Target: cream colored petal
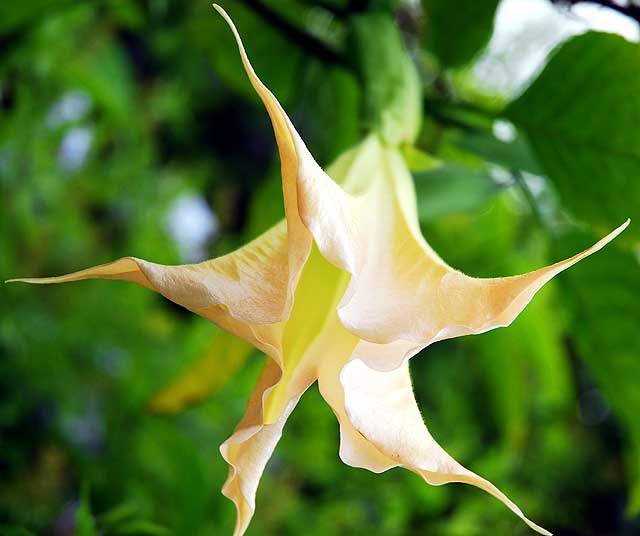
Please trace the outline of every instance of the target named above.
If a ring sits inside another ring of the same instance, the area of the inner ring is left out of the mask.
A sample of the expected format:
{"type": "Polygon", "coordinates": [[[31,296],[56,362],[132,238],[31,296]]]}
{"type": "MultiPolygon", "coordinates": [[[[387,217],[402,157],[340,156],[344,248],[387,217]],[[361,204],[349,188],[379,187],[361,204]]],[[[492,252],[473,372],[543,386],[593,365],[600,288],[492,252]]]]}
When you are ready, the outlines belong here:
{"type": "Polygon", "coordinates": [[[66,275],[53,277],[35,278],[22,278],[8,279],[5,283],[21,282],[33,284],[53,284],[78,281],[88,279],[115,279],[133,282],[148,288],[152,288],[151,284],[144,275],[140,269],[139,260],[133,257],[125,257],[112,262],[85,269],[66,275]]]}
{"type": "Polygon", "coordinates": [[[437,336],[438,340],[461,335],[481,333],[499,327],[508,326],[528,304],[539,289],[556,275],[601,249],[626,229],[631,221],[627,221],[589,248],[567,259],[526,274],[508,277],[479,279],[466,276],[458,272],[448,273],[440,283],[440,293],[448,298],[442,300],[446,315],[450,320],[450,325],[440,331],[437,336]]]}
{"type": "Polygon", "coordinates": [[[33,283],[60,283],[91,279],[115,279],[133,282],[159,292],[167,298],[208,319],[265,351],[264,346],[257,341],[250,326],[273,325],[288,318],[293,301],[293,294],[300,274],[290,272],[289,242],[287,235],[286,223],[283,221],[250,243],[230,254],[197,264],[174,266],[166,266],[131,257],[123,258],[113,262],[58,277],[9,280],[33,283]]]}
{"type": "Polygon", "coordinates": [[[164,266],[131,257],[57,278],[27,279],[19,280],[34,283],[56,283],[92,278],[106,278],[132,281],[160,292],[168,298],[209,319],[247,340],[253,341],[251,330],[241,324],[258,325],[273,324],[283,321],[288,317],[293,301],[293,294],[298,278],[311,250],[312,237],[301,220],[298,205],[298,183],[303,182],[299,175],[304,172],[304,159],[310,156],[278,102],[253,71],[235,26],[224,10],[214,5],[230,26],[237,41],[242,61],[251,83],[262,100],[271,119],[280,155],[286,220],[243,248],[229,255],[199,264],[180,266],[164,266]]]}
{"type": "MultiPolygon", "coordinates": [[[[505,278],[480,279],[467,276],[450,267],[432,250],[420,233],[412,178],[398,150],[384,146],[373,137],[359,147],[359,157],[352,160],[344,185],[346,191],[331,192],[332,198],[339,194],[351,207],[349,220],[357,237],[352,244],[349,234],[333,233],[332,229],[341,225],[322,217],[320,213],[311,216],[321,228],[310,227],[320,246],[317,234],[331,237],[337,243],[329,246],[329,251],[320,250],[330,259],[339,258],[338,265],[352,273],[352,279],[339,308],[340,318],[348,329],[362,338],[380,344],[404,340],[426,345],[436,340],[467,334],[478,333],[509,324],[548,280],[558,273],[600,249],[626,228],[628,221],[592,247],[569,259],[525,275],[505,278]],[[367,177],[368,184],[362,185],[362,177],[367,177]]],[[[389,370],[399,366],[398,362],[391,360],[385,365],[374,365],[381,370],[389,370]]]]}
{"type": "MultiPolygon", "coordinates": [[[[625,228],[626,223],[594,247],[571,259],[532,273],[511,278],[480,279],[466,276],[450,267],[433,251],[420,233],[412,179],[399,149],[385,146],[374,134],[339,160],[330,171],[336,182],[318,166],[278,102],[261,82],[250,65],[236,29],[224,11],[216,6],[233,29],[249,79],[265,104],[274,126],[283,161],[283,187],[287,217],[304,224],[310,231],[322,255],[336,266],[353,276],[338,309],[341,320],[351,332],[366,340],[382,344],[404,339],[423,345],[447,337],[480,332],[510,323],[545,282],[580,259],[596,251],[625,228]],[[299,220],[294,218],[293,211],[298,212],[299,220]]],[[[384,369],[392,369],[400,364],[392,360],[384,365],[384,369]]]]}
{"type": "Polygon", "coordinates": [[[356,337],[345,330],[337,317],[336,304],[346,284],[346,275],[327,262],[314,247],[303,271],[296,290],[294,307],[288,320],[270,330],[265,326],[254,327],[253,334],[275,359],[267,362],[262,376],[250,400],[246,415],[234,434],[220,449],[230,466],[229,477],[222,492],[235,502],[238,514],[235,536],[243,534],[255,509],[255,494],[262,472],[281,435],[284,424],[303,392],[315,381],[327,355],[341,355],[345,359],[350,356],[358,341],[356,337]],[[279,335],[274,338],[275,328],[279,329],[279,335]]]}
{"type": "Polygon", "coordinates": [[[346,355],[350,353],[358,340],[343,329],[344,338],[333,338],[332,326],[339,323],[335,309],[335,304],[345,284],[343,275],[322,257],[317,250],[313,250],[305,266],[296,289],[295,300],[290,316],[286,321],[272,326],[251,326],[251,332],[256,341],[271,357],[266,363],[261,377],[250,399],[245,416],[232,436],[221,447],[221,453],[230,466],[229,475],[222,492],[236,504],[237,516],[234,536],[241,536],[246,529],[255,509],[255,496],[262,473],[281,435],[284,424],[303,393],[317,379],[317,367],[326,350],[339,341],[348,347],[346,355]],[[327,311],[333,311],[327,318],[327,311]]]}
{"type": "Polygon", "coordinates": [[[242,62],[251,84],[261,99],[269,115],[277,142],[281,164],[283,192],[289,242],[289,269],[292,274],[298,274],[310,251],[311,245],[311,237],[307,229],[302,223],[298,206],[298,197],[297,185],[300,180],[299,176],[303,171],[302,161],[310,156],[306,148],[299,138],[286,114],[273,94],[260,80],[253,69],[246,53],[240,36],[233,22],[226,12],[217,4],[212,5],[218,11],[232,30],[238,46],[242,62]]]}
{"type": "Polygon", "coordinates": [[[339,267],[344,268],[343,257],[352,255],[351,246],[357,246],[357,235],[354,231],[350,213],[351,205],[344,197],[340,188],[317,164],[276,98],[260,80],[250,63],[239,34],[231,19],[221,7],[214,4],[215,9],[222,15],[234,33],[245,70],[251,83],[263,102],[271,119],[279,149],[282,165],[282,178],[285,207],[291,242],[301,244],[307,239],[311,239],[307,229],[311,230],[320,249],[327,258],[339,267]],[[317,214],[326,222],[317,222],[317,214]],[[343,242],[350,247],[339,249],[343,242]]]}
{"type": "Polygon", "coordinates": [[[234,536],[241,536],[246,530],[255,510],[255,499],[257,488],[265,467],[281,435],[286,420],[297,403],[302,393],[291,399],[275,422],[267,425],[263,425],[263,411],[264,399],[281,378],[281,368],[272,360],[268,358],[259,381],[250,398],[245,415],[232,436],[220,446],[220,452],[229,465],[229,474],[222,490],[223,494],[234,502],[237,512],[234,536]]]}
{"type": "MultiPolygon", "coordinates": [[[[298,175],[298,206],[302,220],[310,230],[320,251],[329,261],[352,275],[349,285],[338,307],[340,318],[347,329],[364,339],[381,345],[403,339],[423,346],[444,338],[482,332],[511,323],[542,285],[558,273],[600,249],[626,228],[628,221],[592,247],[569,259],[521,276],[485,279],[470,277],[448,266],[431,248],[420,233],[413,182],[400,151],[396,148],[385,146],[374,134],[339,160],[331,170],[341,187],[319,168],[295,133],[291,130],[298,152],[302,171],[298,175]]],[[[390,370],[400,365],[397,361],[374,365],[381,370],[390,370]]]]}
{"type": "MultiPolygon", "coordinates": [[[[432,437],[424,423],[413,394],[407,362],[393,371],[383,372],[370,369],[361,359],[352,359],[343,369],[340,378],[344,391],[344,407],[353,428],[380,453],[377,457],[373,457],[369,448],[352,452],[349,464],[377,471],[383,466],[385,458],[389,467],[400,466],[419,474],[430,484],[437,485],[454,482],[471,484],[484,490],[500,500],[530,527],[541,534],[550,536],[549,532],[527,519],[519,508],[491,483],[463,467],[444,451],[432,437]]],[[[359,350],[366,353],[369,343],[363,343],[359,350]]],[[[381,348],[370,348],[374,351],[381,351],[381,348]]]]}
{"type": "MultiPolygon", "coordinates": [[[[339,423],[340,431],[340,439],[339,454],[341,459],[345,464],[355,467],[367,469],[376,473],[380,473],[399,465],[397,461],[387,456],[371,442],[363,436],[361,432],[355,428],[347,414],[345,403],[344,389],[340,379],[340,373],[354,348],[353,344],[348,344],[343,347],[333,347],[334,352],[326,355],[318,370],[318,380],[320,393],[333,411],[339,423]]],[[[336,325],[336,332],[340,337],[346,330],[340,325],[336,325]]],[[[337,316],[335,321],[339,323],[337,316]]]]}
{"type": "Polygon", "coordinates": [[[283,323],[281,337],[274,345],[275,353],[281,356],[283,371],[283,379],[269,396],[266,401],[264,418],[266,423],[275,422],[290,398],[295,395],[297,382],[303,381],[314,382],[317,376],[317,368],[334,346],[342,344],[342,338],[335,331],[335,327],[341,328],[343,334],[352,346],[345,355],[349,355],[358,339],[344,330],[337,320],[336,306],[346,287],[348,280],[348,275],[329,263],[314,246],[301,275],[295,294],[295,301],[289,319],[283,323]]]}
{"type": "MultiPolygon", "coordinates": [[[[490,482],[463,467],[444,451],[431,436],[421,416],[413,395],[407,360],[421,349],[411,342],[399,341],[389,344],[376,344],[360,340],[349,359],[344,357],[347,347],[326,357],[319,369],[319,382],[320,392],[332,408],[340,423],[340,457],[346,464],[379,473],[395,467],[403,467],[421,475],[429,484],[436,485],[455,482],[471,484],[484,490],[500,500],[534,530],[546,536],[550,533],[529,520],[515,504],[490,482]],[[391,371],[381,372],[368,367],[363,360],[366,356],[370,361],[382,363],[392,361],[403,364],[391,371]]],[[[339,326],[335,326],[335,333],[340,334],[339,326]]]]}

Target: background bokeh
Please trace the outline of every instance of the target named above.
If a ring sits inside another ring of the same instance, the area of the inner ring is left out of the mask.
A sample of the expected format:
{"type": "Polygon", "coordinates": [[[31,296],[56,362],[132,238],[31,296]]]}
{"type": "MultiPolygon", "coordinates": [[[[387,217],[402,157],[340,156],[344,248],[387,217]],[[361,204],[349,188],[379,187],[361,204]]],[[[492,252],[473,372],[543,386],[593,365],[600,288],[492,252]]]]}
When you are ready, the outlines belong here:
{"type": "MultiPolygon", "coordinates": [[[[516,274],[571,255],[638,212],[640,197],[640,54],[637,7],[631,3],[530,0],[322,0],[228,0],[222,3],[235,20],[257,71],[282,102],[318,161],[324,166],[367,133],[369,99],[385,69],[352,28],[374,10],[394,19],[419,70],[424,89],[424,124],[415,149],[405,149],[414,174],[424,235],[448,263],[475,276],[516,274]],[[425,172],[423,152],[435,155],[443,165],[425,172]]],[[[55,275],[131,254],[165,264],[197,261],[231,251],[282,217],[278,158],[267,115],[246,80],[229,30],[207,1],[147,0],[25,0],[0,2],[0,277],[55,275]]],[[[235,509],[219,492],[228,469],[216,449],[238,423],[264,358],[255,353],[246,357],[220,344],[218,329],[145,289],[118,282],[96,281],[49,287],[5,285],[0,290],[0,533],[12,535],[230,535],[235,509]]],[[[640,369],[638,223],[634,223],[620,239],[548,285],[510,328],[434,344],[411,361],[416,394],[432,435],[456,458],[502,488],[536,521],[558,535],[640,535],[640,369]]],[[[435,488],[401,469],[378,475],[345,466],[338,459],[338,425],[313,386],[292,415],[258,490],[256,515],[248,535],[433,535],[530,534],[527,528],[501,504],[475,488],[453,485],[435,488]]]]}

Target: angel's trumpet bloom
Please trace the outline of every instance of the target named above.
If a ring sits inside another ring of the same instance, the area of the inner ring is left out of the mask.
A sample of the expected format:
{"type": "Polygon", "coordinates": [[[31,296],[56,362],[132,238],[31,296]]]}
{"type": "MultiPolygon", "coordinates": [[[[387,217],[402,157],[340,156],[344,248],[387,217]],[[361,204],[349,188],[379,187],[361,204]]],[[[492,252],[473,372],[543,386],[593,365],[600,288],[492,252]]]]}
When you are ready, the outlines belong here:
{"type": "Polygon", "coordinates": [[[234,24],[222,9],[216,6],[234,33],[249,80],[264,103],[272,123],[280,154],[286,219],[249,244],[228,255],[195,265],[166,266],[131,257],[59,277],[18,280],[33,283],[56,283],[95,278],[118,279],[140,284],[204,317],[269,355],[240,425],[220,449],[231,470],[222,491],[237,505],[235,536],[243,535],[254,512],[257,484],[289,416],[304,391],[318,379],[320,391],[337,416],[340,426],[340,457],[347,464],[377,472],[400,466],[415,472],[432,485],[461,481],[479,487],[498,498],[538,533],[550,534],[526,518],[519,508],[489,482],[465,468],[448,455],[429,434],[417,406],[409,378],[408,359],[432,342],[509,325],[550,278],[601,248],[625,229],[628,221],[587,250],[568,259],[524,275],[484,279],[470,277],[448,266],[430,247],[420,233],[412,179],[397,147],[385,145],[375,133],[344,155],[325,173],[316,163],[280,105],[253,70],[234,24]]]}

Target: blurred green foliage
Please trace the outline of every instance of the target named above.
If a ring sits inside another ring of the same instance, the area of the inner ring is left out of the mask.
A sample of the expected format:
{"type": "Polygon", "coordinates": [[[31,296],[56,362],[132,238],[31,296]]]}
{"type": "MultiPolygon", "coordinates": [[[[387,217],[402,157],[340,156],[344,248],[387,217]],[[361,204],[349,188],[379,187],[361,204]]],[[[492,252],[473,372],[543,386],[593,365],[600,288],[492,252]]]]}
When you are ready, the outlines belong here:
{"type": "MultiPolygon", "coordinates": [[[[640,138],[637,133],[640,116],[640,75],[640,47],[619,36],[596,32],[590,32],[572,40],[560,48],[534,83],[506,110],[506,115],[525,132],[533,145],[542,167],[557,188],[563,204],[578,217],[606,228],[617,225],[637,209],[640,196],[640,184],[631,178],[640,176],[640,138]]],[[[633,227],[625,238],[639,239],[638,229],[633,227]]]]}
{"type": "Polygon", "coordinates": [[[444,67],[458,67],[471,61],[488,43],[492,33],[494,17],[500,0],[459,0],[454,7],[448,2],[441,0],[423,0],[426,22],[427,26],[422,35],[426,48],[434,53],[444,67]]]}
{"type": "MultiPolygon", "coordinates": [[[[229,30],[206,2],[162,0],[102,0],[95,2],[25,0],[0,3],[0,274],[6,277],[59,274],[131,254],[167,264],[189,261],[172,233],[171,215],[180,199],[202,199],[218,218],[218,231],[206,244],[206,256],[225,254],[282,217],[278,162],[268,120],[244,74],[229,30]]],[[[610,35],[591,33],[562,44],[538,79],[512,104],[493,94],[469,98],[470,63],[489,40],[497,2],[399,1],[224,1],[243,36],[257,72],[283,103],[318,161],[324,166],[364,134],[384,88],[371,89],[376,62],[353,42],[358,23],[368,17],[396,22],[422,76],[425,110],[417,148],[439,158],[441,166],[422,166],[415,176],[425,237],[450,264],[480,277],[519,273],[572,254],[638,210],[639,46],[610,35]],[[511,140],[495,138],[495,119],[505,116],[520,129],[511,140]]],[[[238,422],[263,360],[256,354],[203,402],[171,416],[154,415],[147,406],[156,393],[209,354],[218,329],[144,289],[120,283],[99,281],[52,287],[3,286],[0,295],[0,534],[215,535],[231,533],[234,506],[218,493],[228,469],[216,449],[238,422]]],[[[411,362],[416,394],[432,434],[455,457],[501,487],[535,520],[558,535],[638,535],[640,503],[639,301],[638,233],[632,227],[626,236],[548,285],[509,329],[434,344],[411,362]]],[[[337,422],[313,387],[293,414],[258,491],[258,511],[248,534],[371,534],[390,536],[428,533],[449,536],[529,533],[520,521],[480,491],[462,486],[430,487],[412,474],[395,470],[378,476],[341,465],[337,455],[337,422]]]]}

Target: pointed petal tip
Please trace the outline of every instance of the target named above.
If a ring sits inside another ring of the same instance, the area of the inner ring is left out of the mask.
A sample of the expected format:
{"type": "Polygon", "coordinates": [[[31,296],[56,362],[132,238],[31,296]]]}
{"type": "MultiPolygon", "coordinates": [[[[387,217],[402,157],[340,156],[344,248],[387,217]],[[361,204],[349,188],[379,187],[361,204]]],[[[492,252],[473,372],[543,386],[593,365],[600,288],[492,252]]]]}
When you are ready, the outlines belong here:
{"type": "Polygon", "coordinates": [[[614,232],[618,233],[623,231],[629,226],[631,222],[631,218],[628,217],[624,222],[625,223],[621,224],[618,228],[616,228],[614,232]]]}
{"type": "Polygon", "coordinates": [[[600,239],[593,245],[582,252],[564,261],[562,261],[551,266],[565,265],[561,271],[571,266],[580,260],[600,250],[616,238],[630,225],[631,219],[627,218],[622,224],[600,239]]]}
{"type": "Polygon", "coordinates": [[[227,17],[228,19],[228,15],[222,6],[216,3],[213,3],[212,6],[216,11],[226,19],[227,17]]]}
{"type": "Polygon", "coordinates": [[[9,279],[4,281],[4,283],[16,283],[39,284],[47,284],[64,282],[64,278],[68,276],[58,276],[56,277],[52,277],[30,278],[15,278],[9,279]]]}
{"type": "Polygon", "coordinates": [[[527,518],[523,516],[521,516],[523,520],[527,525],[530,528],[536,532],[544,536],[554,536],[552,535],[554,534],[533,522],[527,518]]]}
{"type": "Polygon", "coordinates": [[[627,218],[623,223],[601,239],[599,241],[586,251],[590,252],[589,254],[597,251],[612,241],[620,235],[631,223],[631,219],[627,218]]]}
{"type": "Polygon", "coordinates": [[[220,5],[216,3],[213,3],[212,6],[223,18],[227,23],[230,27],[231,26],[235,33],[235,26],[231,18],[224,8],[220,5]]]}

